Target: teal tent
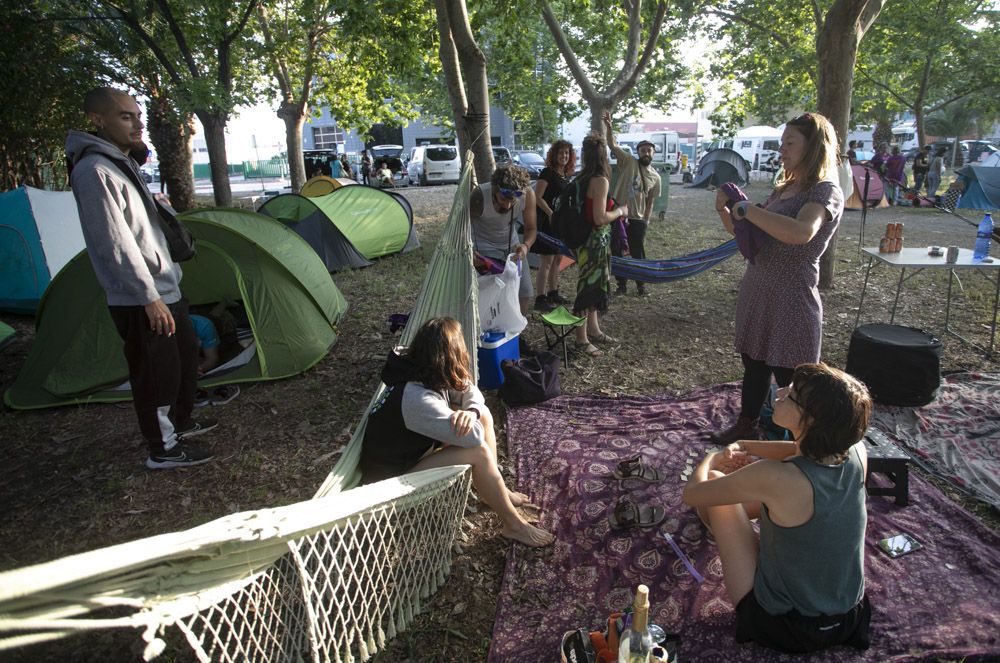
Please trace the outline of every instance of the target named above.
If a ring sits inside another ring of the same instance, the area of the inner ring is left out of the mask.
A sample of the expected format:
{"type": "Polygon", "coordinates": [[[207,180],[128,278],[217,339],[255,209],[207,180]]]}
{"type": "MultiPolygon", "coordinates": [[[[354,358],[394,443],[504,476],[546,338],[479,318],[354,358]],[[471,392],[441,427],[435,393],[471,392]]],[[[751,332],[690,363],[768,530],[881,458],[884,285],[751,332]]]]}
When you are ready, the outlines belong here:
{"type": "Polygon", "coordinates": [[[76,204],[72,192],[52,192],[25,186],[0,194],[0,309],[17,313],[34,314],[45,290],[51,280],[64,265],[85,247],[76,204]]]}
{"type": "Polygon", "coordinates": [[[375,188],[362,186],[343,186],[325,195],[310,198],[296,194],[283,194],[270,199],[263,204],[259,211],[280,221],[302,236],[322,259],[330,271],[366,266],[375,258],[417,248],[419,244],[413,225],[412,211],[406,199],[375,188]]]}
{"type": "Polygon", "coordinates": [[[957,205],[957,208],[993,211],[1000,210],[1000,167],[975,165],[969,164],[955,172],[966,185],[957,205]]]}
{"type": "MultiPolygon", "coordinates": [[[[265,216],[235,209],[209,209],[192,211],[181,216],[196,239],[197,257],[183,264],[182,288],[193,305],[225,301],[242,303],[250,326],[243,353],[230,365],[217,369],[201,380],[203,386],[234,382],[279,379],[303,372],[323,358],[338,337],[334,327],[348,306],[320,260],[299,236],[265,216]]],[[[121,341],[108,313],[105,295],[97,281],[87,253],[82,251],[53,280],[38,309],[36,338],[15,383],[5,392],[5,402],[12,408],[27,409],[86,402],[110,402],[130,399],[121,341]]]]}

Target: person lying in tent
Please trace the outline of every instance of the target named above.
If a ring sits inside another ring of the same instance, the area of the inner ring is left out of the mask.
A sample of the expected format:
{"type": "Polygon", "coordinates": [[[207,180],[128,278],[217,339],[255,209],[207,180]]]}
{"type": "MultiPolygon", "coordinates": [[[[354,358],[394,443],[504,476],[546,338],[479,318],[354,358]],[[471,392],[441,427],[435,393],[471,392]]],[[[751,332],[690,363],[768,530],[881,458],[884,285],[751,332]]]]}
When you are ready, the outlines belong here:
{"type": "Polygon", "coordinates": [[[495,433],[491,414],[479,389],[472,383],[469,358],[460,324],[452,318],[440,317],[429,320],[422,325],[408,348],[391,351],[381,374],[387,388],[369,413],[359,465],[365,484],[420,470],[463,464],[472,465],[472,481],[481,499],[498,514],[503,523],[501,533],[506,537],[533,547],[547,546],[555,540],[552,534],[529,523],[519,513],[516,507],[535,508],[526,495],[508,490],[498,469],[495,433]]]}
{"type": "MultiPolygon", "coordinates": [[[[219,365],[221,340],[219,336],[215,322],[209,317],[192,313],[189,317],[194,328],[198,343],[199,351],[199,357],[198,374],[199,378],[219,365]]],[[[196,390],[194,407],[203,407],[207,405],[222,405],[231,401],[239,395],[240,391],[239,387],[235,385],[220,385],[210,390],[202,388],[196,390]]]]}
{"type": "Polygon", "coordinates": [[[868,426],[873,403],[865,386],[854,377],[824,364],[801,364],[795,369],[791,384],[778,390],[773,413],[774,422],[792,432],[793,441],[742,440],[705,457],[684,489],[683,502],[694,507],[713,535],[718,547],[726,590],[736,609],[736,639],[794,653],[814,651],[841,644],[868,649],[871,608],[865,589],[864,567],[867,518],[865,484],[868,458],[862,439],[868,426]],[[756,534],[750,521],[759,517],[760,533],[756,534]]]}

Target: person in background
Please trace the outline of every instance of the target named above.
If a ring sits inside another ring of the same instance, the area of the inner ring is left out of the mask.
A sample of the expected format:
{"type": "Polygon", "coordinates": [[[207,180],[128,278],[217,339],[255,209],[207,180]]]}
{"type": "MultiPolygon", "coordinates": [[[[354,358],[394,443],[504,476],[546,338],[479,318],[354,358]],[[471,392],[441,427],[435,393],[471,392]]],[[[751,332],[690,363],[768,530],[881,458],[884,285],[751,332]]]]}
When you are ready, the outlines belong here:
{"type": "Polygon", "coordinates": [[[535,242],[537,233],[536,220],[536,196],[530,185],[530,177],[528,171],[512,164],[506,164],[495,169],[489,182],[481,184],[473,189],[470,196],[470,209],[473,245],[480,255],[505,263],[508,255],[513,253],[515,260],[521,261],[518,298],[522,315],[527,316],[533,305],[534,291],[527,259],[527,254],[535,242]],[[516,226],[518,217],[524,222],[523,238],[519,237],[516,226]]]}
{"type": "Polygon", "coordinates": [[[937,191],[940,186],[943,176],[945,167],[944,158],[948,151],[948,146],[942,146],[936,150],[933,158],[930,162],[927,179],[928,198],[936,200],[937,196],[937,191]]]}
{"type": "Polygon", "coordinates": [[[857,150],[857,141],[849,141],[848,146],[848,150],[846,156],[852,166],[858,163],[856,148],[857,150]]]}
{"type": "Polygon", "coordinates": [[[493,420],[482,394],[472,381],[469,357],[460,324],[452,318],[440,317],[426,321],[418,330],[410,346],[391,350],[381,374],[386,387],[369,413],[359,463],[364,482],[369,483],[412,472],[455,465],[471,465],[472,481],[478,495],[502,519],[502,536],[532,547],[548,546],[555,540],[552,534],[531,524],[518,512],[518,508],[535,508],[526,495],[508,490],[499,471],[493,420]]]}
{"type": "Polygon", "coordinates": [[[385,161],[380,161],[377,167],[377,178],[381,187],[396,188],[393,179],[393,173],[385,161]]]}
{"type": "Polygon", "coordinates": [[[362,172],[363,183],[366,187],[371,185],[370,178],[372,166],[372,161],[367,149],[362,154],[360,167],[362,172]]]}
{"type": "Polygon", "coordinates": [[[343,168],[339,157],[335,153],[328,161],[330,169],[330,177],[337,179],[343,176],[343,168]]]}
{"type": "MultiPolygon", "coordinates": [[[[576,154],[568,141],[560,139],[552,143],[546,155],[545,166],[539,176],[534,189],[537,208],[536,216],[538,231],[552,236],[550,222],[555,201],[572,178],[575,171],[576,154]]],[[[532,245],[531,252],[539,254],[540,261],[537,273],[537,293],[534,308],[541,311],[549,311],[557,306],[570,303],[568,299],[561,296],[558,289],[560,272],[559,267],[561,257],[558,250],[539,241],[532,245]]]]}
{"type": "Polygon", "coordinates": [[[912,167],[914,182],[915,193],[919,196],[921,188],[923,187],[929,168],[929,159],[931,147],[928,144],[920,148],[919,152],[915,155],[912,167]]]}
{"type": "Polygon", "coordinates": [[[901,153],[899,146],[893,146],[891,155],[886,162],[886,179],[889,184],[889,190],[891,194],[891,204],[895,205],[899,204],[902,189],[906,188],[907,180],[905,172],[906,158],[901,153]]]}
{"type": "Polygon", "coordinates": [[[106,295],[110,316],[122,340],[137,420],[148,449],[147,468],[166,469],[203,464],[215,456],[210,450],[191,443],[189,439],[213,429],[218,423],[210,419],[195,420],[192,415],[197,376],[197,345],[194,330],[188,316],[188,302],[180,290],[182,267],[171,259],[168,243],[159,224],[157,206],[129,152],[141,142],[143,126],[137,101],[128,93],[109,87],[98,87],[85,94],[83,111],[96,128],[96,135],[70,130],[65,150],[72,167],[70,179],[89,256],[97,279],[106,295]]]}
{"type": "Polygon", "coordinates": [[[880,143],[875,152],[875,153],[869,163],[870,167],[876,171],[879,175],[884,177],[885,173],[885,164],[889,157],[888,150],[888,145],[885,143],[880,143]]]}
{"type": "Polygon", "coordinates": [[[734,235],[734,220],[744,220],[766,232],[763,245],[748,266],[740,285],[736,310],[735,345],[744,365],[740,411],[737,421],[727,429],[712,434],[713,441],[723,444],[758,436],[757,424],[762,406],[769,392],[773,375],[779,387],[790,383],[795,365],[820,361],[823,311],[818,288],[820,258],[840,222],[844,206],[844,195],[838,183],[837,141],[834,129],[826,118],[816,113],[806,113],[788,122],[782,136],[781,152],[784,174],[762,206],[753,206],[748,200],[732,204],[721,189],[717,192],[716,209],[727,231],[734,235]]]}
{"type": "Polygon", "coordinates": [[[582,168],[579,176],[581,187],[586,186],[586,195],[584,209],[586,219],[592,224],[592,229],[586,241],[577,251],[579,272],[576,298],[573,308],[574,315],[587,317],[586,323],[577,327],[575,331],[576,348],[589,356],[598,357],[605,353],[592,344],[614,344],[618,341],[601,330],[598,315],[607,311],[610,291],[610,225],[619,218],[628,216],[629,210],[627,204],[616,207],[608,194],[610,185],[610,165],[608,160],[606,143],[600,134],[592,133],[583,139],[581,154],[582,158],[582,168]]]}
{"type": "Polygon", "coordinates": [[[865,482],[868,458],[862,439],[867,429],[873,405],[866,387],[851,375],[823,364],[803,364],[794,369],[791,384],[778,390],[773,416],[775,423],[791,431],[792,441],[741,441],[706,456],[693,473],[683,492],[683,501],[694,508],[712,534],[718,548],[726,591],[736,610],[736,642],[753,642],[789,653],[804,653],[844,644],[863,650],[869,647],[872,609],[866,592],[864,570],[867,517],[865,482]],[[750,521],[759,519],[759,536],[750,521]]]}
{"type": "MultiPolygon", "coordinates": [[[[627,222],[627,234],[630,257],[634,259],[645,259],[644,240],[652,212],[654,203],[659,197],[661,189],[661,177],[651,165],[655,147],[651,141],[640,141],[636,146],[638,159],[616,144],[610,113],[605,111],[603,118],[607,143],[616,159],[619,173],[616,187],[612,197],[617,201],[626,203],[632,215],[627,222]]],[[[618,279],[616,294],[627,294],[627,279],[618,279]]],[[[637,295],[642,296],[646,295],[645,283],[636,281],[637,295]]]]}
{"type": "Polygon", "coordinates": [[[349,179],[354,179],[354,173],[346,153],[344,153],[341,157],[342,177],[345,177],[349,179]]]}

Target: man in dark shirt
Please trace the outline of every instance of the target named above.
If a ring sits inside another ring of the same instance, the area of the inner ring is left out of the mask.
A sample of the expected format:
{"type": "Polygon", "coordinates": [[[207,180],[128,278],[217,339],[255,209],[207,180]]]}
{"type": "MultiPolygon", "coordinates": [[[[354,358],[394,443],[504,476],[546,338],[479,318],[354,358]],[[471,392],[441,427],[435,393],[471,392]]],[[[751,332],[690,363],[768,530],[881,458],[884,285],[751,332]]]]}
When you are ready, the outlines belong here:
{"type": "Polygon", "coordinates": [[[914,158],[912,169],[914,177],[914,184],[915,192],[919,195],[921,189],[923,185],[929,170],[929,163],[930,145],[924,145],[914,158]]]}

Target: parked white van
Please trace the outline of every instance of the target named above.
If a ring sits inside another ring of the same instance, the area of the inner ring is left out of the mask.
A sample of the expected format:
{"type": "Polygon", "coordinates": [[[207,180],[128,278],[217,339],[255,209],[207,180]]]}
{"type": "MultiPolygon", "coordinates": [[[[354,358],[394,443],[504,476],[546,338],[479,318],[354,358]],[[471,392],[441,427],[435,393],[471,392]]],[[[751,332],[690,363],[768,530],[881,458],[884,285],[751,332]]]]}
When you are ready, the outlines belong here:
{"type": "Polygon", "coordinates": [[[407,169],[410,184],[417,182],[422,186],[434,183],[456,183],[460,179],[461,165],[457,148],[450,145],[437,144],[412,147],[407,169]]]}
{"type": "Polygon", "coordinates": [[[743,128],[735,134],[732,149],[741,155],[749,163],[752,170],[775,170],[782,133],[778,128],[762,125],[743,128]]]}

